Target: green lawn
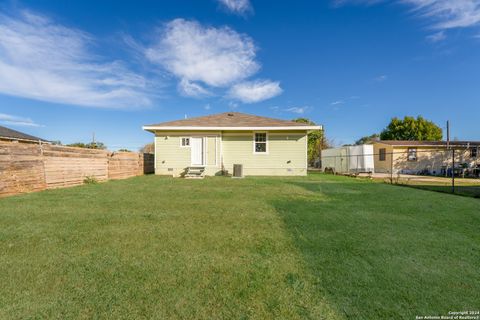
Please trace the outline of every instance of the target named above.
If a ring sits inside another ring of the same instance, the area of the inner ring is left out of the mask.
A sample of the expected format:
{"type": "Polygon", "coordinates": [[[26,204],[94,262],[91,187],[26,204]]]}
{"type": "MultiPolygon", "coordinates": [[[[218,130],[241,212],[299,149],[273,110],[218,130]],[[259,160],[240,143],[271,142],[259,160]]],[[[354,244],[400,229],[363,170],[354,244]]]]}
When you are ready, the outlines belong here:
{"type": "Polygon", "coordinates": [[[313,174],[308,177],[290,178],[247,178],[242,180],[219,177],[200,180],[186,180],[148,176],[0,199],[0,319],[56,318],[171,319],[414,319],[416,315],[444,315],[451,311],[480,310],[480,200],[342,177],[313,174]]]}

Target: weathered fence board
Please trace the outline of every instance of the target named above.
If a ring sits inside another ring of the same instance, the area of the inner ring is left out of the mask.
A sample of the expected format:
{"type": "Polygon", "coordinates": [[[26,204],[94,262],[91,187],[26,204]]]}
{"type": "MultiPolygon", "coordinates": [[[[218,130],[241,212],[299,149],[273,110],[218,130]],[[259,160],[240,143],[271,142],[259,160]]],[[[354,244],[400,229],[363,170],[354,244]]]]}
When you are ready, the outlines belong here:
{"type": "Polygon", "coordinates": [[[18,144],[8,143],[0,143],[0,195],[11,195],[21,193],[44,190],[46,187],[43,165],[41,158],[41,150],[37,147],[33,147],[18,144]]]}
{"type": "Polygon", "coordinates": [[[48,189],[68,187],[83,184],[86,177],[90,177],[100,181],[111,179],[122,179],[153,172],[153,155],[130,152],[123,152],[113,153],[108,151],[60,146],[5,142],[0,142],[0,197],[5,196],[48,189]]]}

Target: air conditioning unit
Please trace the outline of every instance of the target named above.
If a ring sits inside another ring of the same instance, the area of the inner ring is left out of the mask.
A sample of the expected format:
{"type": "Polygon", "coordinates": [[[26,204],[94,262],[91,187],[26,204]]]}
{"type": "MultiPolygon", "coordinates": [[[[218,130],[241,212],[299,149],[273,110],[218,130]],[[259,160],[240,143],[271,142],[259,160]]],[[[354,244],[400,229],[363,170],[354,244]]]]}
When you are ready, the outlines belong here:
{"type": "Polygon", "coordinates": [[[233,167],[233,178],[243,178],[243,165],[241,164],[234,164],[233,167]]]}

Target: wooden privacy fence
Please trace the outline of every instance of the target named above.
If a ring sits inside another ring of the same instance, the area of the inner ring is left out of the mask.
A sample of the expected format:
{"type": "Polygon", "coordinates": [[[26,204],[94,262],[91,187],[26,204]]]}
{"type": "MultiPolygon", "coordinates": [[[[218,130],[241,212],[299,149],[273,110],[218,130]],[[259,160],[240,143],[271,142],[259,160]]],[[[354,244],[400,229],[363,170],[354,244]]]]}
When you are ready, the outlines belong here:
{"type": "Polygon", "coordinates": [[[154,172],[154,158],[152,154],[142,154],[130,152],[113,152],[101,150],[78,148],[53,145],[45,145],[4,142],[0,142],[0,197],[4,196],[55,188],[74,186],[83,184],[86,177],[91,177],[99,181],[104,181],[110,179],[122,179],[154,172]]]}

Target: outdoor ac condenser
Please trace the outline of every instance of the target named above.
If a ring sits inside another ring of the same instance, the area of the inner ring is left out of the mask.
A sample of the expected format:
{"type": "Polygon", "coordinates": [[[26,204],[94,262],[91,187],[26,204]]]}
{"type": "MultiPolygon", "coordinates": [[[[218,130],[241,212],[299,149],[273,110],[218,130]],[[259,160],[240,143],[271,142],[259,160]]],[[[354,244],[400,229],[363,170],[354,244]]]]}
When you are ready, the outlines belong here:
{"type": "Polygon", "coordinates": [[[243,165],[241,164],[234,164],[233,167],[233,178],[243,178],[243,165]]]}

